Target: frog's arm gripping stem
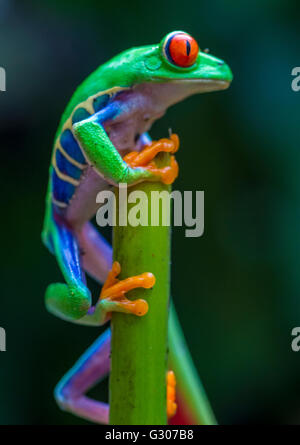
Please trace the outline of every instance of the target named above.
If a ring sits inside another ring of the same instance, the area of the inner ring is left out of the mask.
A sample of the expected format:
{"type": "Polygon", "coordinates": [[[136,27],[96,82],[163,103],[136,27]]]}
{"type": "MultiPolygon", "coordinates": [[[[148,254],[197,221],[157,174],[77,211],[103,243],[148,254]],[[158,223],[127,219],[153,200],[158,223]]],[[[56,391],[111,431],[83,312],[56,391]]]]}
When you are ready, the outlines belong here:
{"type": "Polygon", "coordinates": [[[80,121],[73,126],[74,133],[88,161],[106,180],[114,185],[122,183],[132,184],[144,180],[150,180],[155,178],[155,174],[143,167],[131,168],[122,158],[110,140],[102,124],[122,112],[121,106],[116,104],[112,104],[85,120],[80,121]]]}
{"type": "MultiPolygon", "coordinates": [[[[139,154],[134,152],[130,153],[131,156],[123,159],[115,148],[102,125],[94,117],[83,121],[74,125],[74,132],[89,162],[106,180],[114,185],[121,183],[126,183],[129,185],[143,181],[155,181],[160,180],[167,184],[172,183],[178,174],[178,166],[173,155],[171,158],[171,165],[163,168],[157,168],[152,161],[155,155],[155,146],[149,149],[149,154],[143,153],[139,154]]],[[[172,134],[171,139],[159,140],[157,152],[163,151],[176,152],[172,149],[179,144],[178,137],[172,134]],[[165,150],[161,150],[164,143],[166,147],[165,150]]]]}

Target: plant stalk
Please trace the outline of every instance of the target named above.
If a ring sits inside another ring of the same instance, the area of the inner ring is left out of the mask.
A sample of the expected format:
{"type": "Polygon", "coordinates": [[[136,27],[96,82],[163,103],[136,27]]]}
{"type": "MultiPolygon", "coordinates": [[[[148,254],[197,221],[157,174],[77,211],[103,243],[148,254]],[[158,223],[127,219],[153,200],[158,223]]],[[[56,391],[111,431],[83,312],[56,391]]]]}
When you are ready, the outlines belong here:
{"type": "MultiPolygon", "coordinates": [[[[151,206],[151,192],[170,191],[170,187],[161,183],[145,182],[129,188],[128,193],[143,191],[148,199],[148,203],[142,208],[140,212],[148,211],[148,225],[144,226],[140,225],[134,227],[129,224],[123,226],[119,224],[119,210],[120,190],[116,188],[116,225],[113,231],[113,244],[114,260],[119,262],[122,268],[120,279],[140,274],[144,272],[152,272],[157,280],[152,289],[136,289],[128,293],[127,297],[131,299],[143,298],[149,303],[148,313],[141,317],[120,313],[113,313],[111,322],[112,334],[112,346],[110,388],[110,425],[167,425],[166,402],[167,344],[168,326],[168,310],[170,290],[170,225],[162,225],[162,203],[160,203],[160,217],[158,226],[151,226],[151,220],[154,210],[151,206]]],[[[168,154],[162,153],[157,156],[156,161],[158,166],[167,165],[170,159],[168,154]]],[[[129,216],[131,210],[137,204],[129,204],[126,212],[129,216]]]]}

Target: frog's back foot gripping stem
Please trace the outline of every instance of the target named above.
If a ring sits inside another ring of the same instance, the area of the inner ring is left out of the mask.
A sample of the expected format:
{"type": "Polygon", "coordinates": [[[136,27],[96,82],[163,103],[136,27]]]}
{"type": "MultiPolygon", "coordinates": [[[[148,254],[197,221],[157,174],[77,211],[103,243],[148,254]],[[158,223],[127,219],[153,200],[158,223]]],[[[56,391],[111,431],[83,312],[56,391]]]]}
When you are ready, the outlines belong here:
{"type": "MultiPolygon", "coordinates": [[[[75,364],[57,385],[54,392],[56,401],[62,410],[66,411],[85,419],[96,423],[107,424],[109,419],[109,405],[101,402],[96,401],[86,396],[85,393],[104,378],[109,373],[110,367],[110,348],[111,342],[110,331],[108,328],[92,345],[75,364]]],[[[172,417],[176,411],[175,394],[175,379],[173,371],[167,372],[167,395],[166,406],[168,417],[172,417]]]]}
{"type": "Polygon", "coordinates": [[[131,290],[140,287],[148,289],[154,286],[155,278],[152,273],[145,273],[122,280],[118,280],[117,276],[120,272],[120,265],[115,262],[112,267],[103,286],[98,302],[95,306],[91,306],[91,298],[90,293],[85,283],[85,276],[82,264],[82,246],[86,247],[84,267],[95,275],[97,264],[101,266],[97,278],[102,283],[103,273],[108,263],[107,259],[111,257],[111,249],[106,245],[106,256],[103,250],[104,241],[96,237],[91,225],[87,224],[81,232],[75,233],[62,222],[58,223],[54,220],[51,232],[51,238],[57,260],[67,284],[56,283],[49,286],[46,292],[46,305],[49,311],[60,317],[76,323],[97,326],[104,324],[107,320],[110,312],[117,312],[132,313],[139,316],[144,315],[148,309],[148,305],[146,301],[140,299],[132,301],[126,298],[126,293],[131,290]],[[95,263],[95,250],[99,249],[99,260],[95,263]],[[91,247],[94,240],[95,244],[91,247]]]}
{"type": "Polygon", "coordinates": [[[174,372],[170,369],[167,373],[167,415],[168,419],[171,419],[175,415],[177,411],[176,394],[176,380],[174,372]]]}
{"type": "MultiPolygon", "coordinates": [[[[61,409],[68,411],[78,416],[97,423],[108,423],[109,411],[109,405],[93,400],[85,396],[86,392],[99,382],[109,373],[110,365],[110,330],[108,329],[101,335],[57,385],[55,392],[55,397],[61,409]]],[[[182,335],[174,309],[172,307],[170,315],[169,330],[170,362],[176,376],[179,396],[176,400],[168,393],[167,404],[178,405],[178,412],[169,422],[175,425],[203,424],[208,425],[215,424],[216,421],[203,388],[195,370],[182,335]],[[173,331],[178,327],[179,331],[173,331]]],[[[168,374],[168,392],[174,386],[168,374]]],[[[174,414],[175,410],[173,405],[169,411],[170,417],[174,414]]]]}

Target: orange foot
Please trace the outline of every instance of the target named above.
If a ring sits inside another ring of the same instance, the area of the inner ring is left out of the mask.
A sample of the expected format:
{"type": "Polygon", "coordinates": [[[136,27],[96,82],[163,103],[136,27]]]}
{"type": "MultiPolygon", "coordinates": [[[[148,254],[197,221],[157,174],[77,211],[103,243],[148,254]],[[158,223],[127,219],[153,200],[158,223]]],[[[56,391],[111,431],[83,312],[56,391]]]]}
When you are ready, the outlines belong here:
{"type": "Polygon", "coordinates": [[[171,156],[171,161],[170,165],[162,168],[158,168],[153,160],[158,153],[162,152],[175,153],[179,148],[179,137],[175,134],[171,134],[170,139],[164,138],[158,141],[154,141],[140,152],[133,151],[129,153],[124,157],[124,161],[132,168],[143,167],[147,170],[153,173],[153,178],[154,180],[158,178],[165,184],[172,184],[178,175],[179,168],[174,156],[171,156]]]}
{"type": "Polygon", "coordinates": [[[155,282],[155,276],[151,273],[145,273],[119,281],[117,277],[121,271],[121,267],[118,262],[114,262],[111,270],[109,273],[105,283],[102,288],[99,300],[107,312],[121,312],[134,314],[138,316],[142,316],[146,314],[148,310],[148,303],[142,299],[131,301],[125,297],[126,292],[140,287],[148,289],[154,286],[155,282]]]}
{"type": "Polygon", "coordinates": [[[177,406],[176,401],[175,403],[176,397],[176,381],[174,372],[170,370],[170,371],[167,372],[167,413],[168,419],[172,417],[176,414],[177,406]]]}

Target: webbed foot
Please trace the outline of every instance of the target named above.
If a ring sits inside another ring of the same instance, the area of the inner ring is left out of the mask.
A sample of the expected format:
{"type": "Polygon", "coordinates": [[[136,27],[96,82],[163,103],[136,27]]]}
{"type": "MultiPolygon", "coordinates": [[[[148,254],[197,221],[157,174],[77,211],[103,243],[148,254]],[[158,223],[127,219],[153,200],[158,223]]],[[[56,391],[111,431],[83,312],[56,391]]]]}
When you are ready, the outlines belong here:
{"type": "Polygon", "coordinates": [[[167,372],[167,415],[168,419],[172,417],[176,414],[177,406],[176,401],[175,403],[176,397],[176,381],[174,372],[170,370],[170,371],[167,372]]]}
{"type": "Polygon", "coordinates": [[[155,283],[155,276],[151,273],[145,273],[122,280],[118,280],[117,276],[120,274],[121,268],[120,264],[118,262],[114,262],[112,268],[102,289],[98,303],[106,313],[115,312],[120,312],[134,314],[138,316],[142,316],[146,314],[148,310],[148,304],[144,299],[130,300],[124,296],[129,291],[141,287],[147,289],[152,288],[155,283]]]}
{"type": "Polygon", "coordinates": [[[179,139],[176,134],[172,134],[168,140],[168,138],[164,138],[157,141],[153,141],[150,145],[146,146],[141,152],[134,151],[129,153],[124,157],[124,161],[132,168],[142,167],[153,175],[153,181],[158,179],[167,184],[172,184],[178,175],[179,168],[174,156],[171,156],[171,161],[170,165],[162,168],[158,168],[155,163],[154,159],[157,154],[161,152],[175,153],[179,148],[179,139]]]}

